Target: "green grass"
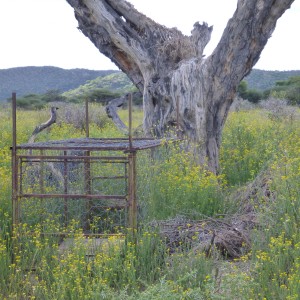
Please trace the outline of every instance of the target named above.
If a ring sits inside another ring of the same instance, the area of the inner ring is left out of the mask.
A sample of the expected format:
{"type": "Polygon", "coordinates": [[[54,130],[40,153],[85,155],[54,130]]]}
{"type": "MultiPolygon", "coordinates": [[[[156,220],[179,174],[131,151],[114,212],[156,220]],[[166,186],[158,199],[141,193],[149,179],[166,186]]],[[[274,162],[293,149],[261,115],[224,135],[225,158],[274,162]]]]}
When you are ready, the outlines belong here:
{"type": "MultiPolygon", "coordinates": [[[[269,118],[267,113],[261,110],[244,111],[231,113],[225,126],[221,151],[221,174],[216,176],[195,165],[191,156],[181,150],[175,143],[152,153],[145,151],[138,156],[138,191],[140,207],[140,228],[134,238],[129,234],[125,239],[120,237],[109,238],[92,259],[85,254],[91,248],[83,243],[82,231],[76,220],[70,221],[68,229],[74,244],[68,251],[60,252],[57,238],[40,236],[43,229],[39,223],[20,224],[18,244],[11,237],[11,164],[10,156],[11,134],[10,111],[1,109],[0,141],[0,299],[282,299],[300,299],[300,261],[300,133],[299,114],[294,120],[269,118]],[[208,258],[202,252],[190,251],[188,245],[182,245],[175,253],[169,254],[165,241],[158,235],[157,230],[146,226],[148,221],[168,219],[180,215],[193,219],[199,219],[205,216],[215,217],[237,211],[242,204],[240,199],[229,196],[238,191],[243,191],[259,174],[264,180],[247,199],[254,209],[261,226],[252,231],[251,252],[237,260],[227,261],[219,256],[208,258]]],[[[26,142],[35,126],[47,116],[47,111],[31,112],[18,111],[18,143],[26,142]]],[[[84,131],[62,122],[39,136],[37,140],[60,139],[84,136],[84,131]]],[[[107,119],[101,126],[92,123],[90,130],[93,137],[115,137],[121,135],[107,119]]],[[[43,221],[50,232],[60,226],[54,217],[43,221]]],[[[134,111],[135,127],[142,121],[142,112],[134,111]]],[[[110,217],[106,216],[105,223],[110,224],[110,217]]],[[[124,110],[122,118],[126,121],[126,114],[124,110]]],[[[93,226],[102,224],[99,219],[93,226]]]]}

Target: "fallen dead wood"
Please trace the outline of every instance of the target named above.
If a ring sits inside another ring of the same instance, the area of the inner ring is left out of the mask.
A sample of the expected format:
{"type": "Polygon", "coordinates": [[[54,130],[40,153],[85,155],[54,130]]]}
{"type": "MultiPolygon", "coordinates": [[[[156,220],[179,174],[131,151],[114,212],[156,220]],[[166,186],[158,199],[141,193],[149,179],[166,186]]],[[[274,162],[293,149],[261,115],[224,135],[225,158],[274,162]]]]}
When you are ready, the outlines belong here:
{"type": "Polygon", "coordinates": [[[237,204],[239,208],[238,212],[233,215],[220,218],[206,218],[200,221],[190,220],[184,217],[177,217],[170,220],[156,221],[149,224],[154,228],[158,228],[161,235],[166,241],[168,247],[171,253],[177,251],[182,245],[190,250],[203,252],[209,257],[215,249],[223,256],[230,259],[238,258],[250,251],[251,245],[251,232],[254,228],[258,228],[264,225],[258,219],[257,209],[275,201],[276,195],[271,186],[272,179],[269,171],[265,170],[259,174],[256,178],[245,187],[241,188],[231,195],[230,201],[237,204]]]}
{"type": "Polygon", "coordinates": [[[49,127],[53,124],[56,123],[57,116],[56,112],[58,108],[56,107],[51,107],[50,111],[51,113],[50,119],[44,123],[41,124],[36,127],[33,132],[31,136],[28,141],[28,143],[34,143],[36,136],[42,131],[49,127]]]}
{"type": "MultiPolygon", "coordinates": [[[[118,114],[117,110],[125,104],[128,100],[129,94],[126,94],[118,98],[113,99],[109,101],[106,107],[106,112],[108,117],[112,119],[113,122],[119,130],[125,133],[128,133],[128,128],[121,119],[118,114]]],[[[139,92],[133,92],[135,93],[131,93],[131,94],[133,98],[142,97],[142,94],[139,92]]]]}
{"type": "Polygon", "coordinates": [[[106,112],[108,117],[111,118],[114,123],[119,130],[125,133],[128,133],[128,129],[127,127],[120,118],[117,112],[117,109],[123,106],[126,101],[127,101],[128,96],[126,93],[126,95],[119,97],[121,98],[116,98],[110,101],[109,102],[106,107],[106,112]]]}
{"type": "MultiPolygon", "coordinates": [[[[42,123],[35,128],[30,137],[28,141],[28,143],[34,143],[37,136],[40,133],[44,130],[48,128],[57,121],[57,113],[58,107],[51,107],[50,110],[50,117],[46,122],[42,123]]],[[[46,165],[49,169],[52,175],[52,176],[56,178],[58,184],[62,187],[62,184],[64,180],[64,177],[62,173],[56,168],[52,162],[47,162],[46,165]]],[[[38,164],[29,164],[37,169],[37,173],[40,174],[40,165],[38,164]]],[[[34,172],[32,168],[30,171],[31,176],[34,172]]],[[[29,150],[30,154],[33,150],[29,150]]]]}
{"type": "Polygon", "coordinates": [[[182,217],[178,217],[174,219],[162,221],[156,221],[151,223],[152,228],[158,228],[161,235],[165,240],[170,253],[177,251],[177,249],[183,246],[191,250],[204,252],[206,256],[210,256],[214,250],[218,250],[224,257],[232,259],[241,257],[250,250],[250,234],[252,229],[258,225],[255,215],[252,212],[244,215],[236,215],[229,218],[217,219],[209,218],[199,221],[193,221],[182,217]]]}

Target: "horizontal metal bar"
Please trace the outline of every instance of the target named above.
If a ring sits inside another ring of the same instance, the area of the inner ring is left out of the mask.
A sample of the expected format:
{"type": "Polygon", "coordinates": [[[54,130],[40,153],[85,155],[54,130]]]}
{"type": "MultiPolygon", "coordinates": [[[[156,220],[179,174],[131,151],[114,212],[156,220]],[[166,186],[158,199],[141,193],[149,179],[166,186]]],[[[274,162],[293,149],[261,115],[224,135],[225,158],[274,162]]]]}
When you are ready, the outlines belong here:
{"type": "Polygon", "coordinates": [[[18,155],[16,156],[24,161],[24,158],[31,162],[34,160],[32,159],[43,159],[41,160],[50,159],[59,159],[66,160],[70,159],[75,160],[81,160],[85,159],[94,160],[121,160],[128,161],[128,160],[127,156],[91,156],[71,155],[65,156],[63,155],[18,155]]]}
{"type": "MultiPolygon", "coordinates": [[[[65,151],[69,150],[73,150],[98,151],[124,151],[129,150],[129,147],[119,146],[92,146],[75,146],[71,147],[63,146],[43,146],[37,145],[31,144],[33,145],[23,146],[17,146],[16,149],[19,150],[61,150],[65,151]]],[[[142,149],[142,147],[137,148],[133,147],[133,151],[134,150],[142,149]]],[[[154,145],[151,147],[156,147],[159,145],[154,145]]]]}
{"type": "Polygon", "coordinates": [[[70,150],[80,151],[78,150],[93,151],[128,151],[134,151],[147,149],[151,148],[155,148],[161,145],[161,141],[157,141],[155,144],[151,144],[145,145],[136,146],[133,144],[132,148],[129,148],[129,145],[123,146],[113,146],[107,145],[101,146],[93,146],[89,145],[85,146],[60,146],[48,145],[50,146],[44,145],[46,146],[31,144],[33,145],[27,145],[17,146],[16,149],[19,150],[61,150],[65,151],[70,150]]]}
{"type": "Polygon", "coordinates": [[[102,200],[100,199],[107,200],[126,200],[127,198],[127,196],[119,195],[101,195],[81,194],[19,194],[18,197],[23,198],[57,198],[74,199],[78,199],[82,198],[89,199],[96,199],[102,200]]]}
{"type": "Polygon", "coordinates": [[[125,163],[123,164],[128,163],[129,163],[128,159],[127,161],[123,160],[125,161],[121,161],[109,160],[105,161],[105,160],[101,162],[103,163],[125,163]]]}
{"type": "MultiPolygon", "coordinates": [[[[97,238],[114,236],[125,237],[126,235],[122,233],[123,234],[117,233],[81,233],[80,235],[84,237],[92,237],[97,238]]],[[[60,236],[64,237],[73,236],[78,236],[78,233],[62,232],[43,232],[39,235],[42,236],[46,236],[50,235],[55,236],[60,236]]],[[[25,234],[28,235],[36,235],[36,232],[29,232],[25,234]]]]}
{"type": "Polygon", "coordinates": [[[102,205],[96,206],[91,207],[90,212],[93,212],[95,210],[107,210],[112,211],[110,210],[118,209],[116,210],[121,209],[128,208],[129,206],[129,204],[125,204],[127,205],[108,205],[100,206],[102,205]]]}
{"type": "Polygon", "coordinates": [[[130,161],[120,160],[116,160],[104,161],[96,160],[96,159],[91,161],[87,159],[68,160],[58,159],[28,159],[24,160],[21,160],[20,162],[21,164],[40,163],[65,163],[70,164],[74,163],[79,164],[87,163],[91,164],[95,164],[99,163],[104,164],[128,164],[129,162],[130,161]]]}
{"type": "Polygon", "coordinates": [[[129,177],[127,176],[96,176],[92,178],[92,180],[97,179],[126,179],[129,177]]]}

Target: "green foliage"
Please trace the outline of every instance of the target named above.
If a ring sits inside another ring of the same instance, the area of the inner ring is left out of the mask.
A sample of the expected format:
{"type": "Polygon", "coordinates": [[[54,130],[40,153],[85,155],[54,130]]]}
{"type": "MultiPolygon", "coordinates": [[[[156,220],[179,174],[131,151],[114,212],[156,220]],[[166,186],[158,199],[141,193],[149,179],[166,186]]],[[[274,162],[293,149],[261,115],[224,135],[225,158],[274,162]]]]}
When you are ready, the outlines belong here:
{"type": "Polygon", "coordinates": [[[300,71],[299,70],[287,71],[268,71],[264,70],[252,69],[252,70],[248,76],[244,79],[247,83],[250,89],[255,89],[253,90],[261,91],[268,90],[274,87],[277,81],[281,81],[284,80],[284,81],[293,76],[298,76],[300,75],[300,71]]]}
{"type": "Polygon", "coordinates": [[[45,66],[47,67],[20,67],[0,70],[0,102],[5,99],[11,96],[11,91],[16,91],[18,97],[21,97],[27,94],[43,94],[47,92],[47,90],[54,90],[67,91],[76,88],[89,80],[90,80],[120,71],[108,70],[102,70],[98,71],[83,69],[73,69],[67,70],[55,67],[45,66]]]}
{"type": "Polygon", "coordinates": [[[229,185],[241,184],[254,179],[276,152],[280,140],[279,129],[276,122],[272,122],[268,116],[257,110],[250,111],[233,112],[228,119],[223,134],[222,146],[220,150],[220,162],[223,174],[225,175],[229,185]]]}
{"type": "MultiPolygon", "coordinates": [[[[47,103],[52,102],[61,102],[66,100],[67,99],[63,96],[61,94],[58,90],[49,90],[44,94],[39,95],[37,94],[29,94],[17,99],[17,107],[22,108],[28,110],[32,110],[41,109],[45,107],[47,103]]],[[[12,99],[8,99],[9,102],[12,99]]]]}
{"type": "Polygon", "coordinates": [[[174,144],[166,145],[157,150],[153,158],[143,158],[143,171],[147,173],[140,176],[148,181],[141,181],[141,194],[143,198],[141,200],[145,206],[145,210],[149,219],[165,219],[172,218],[178,215],[186,215],[190,218],[199,218],[199,216],[212,216],[225,210],[221,191],[222,181],[222,177],[213,174],[205,170],[205,167],[198,165],[193,159],[191,154],[182,150],[183,145],[174,144]]]}
{"type": "MultiPolygon", "coordinates": [[[[64,93],[63,95],[67,97],[68,101],[77,103],[82,102],[87,99],[91,102],[96,102],[105,104],[111,100],[119,97],[124,94],[131,92],[136,92],[137,90],[127,76],[123,73],[119,72],[108,75],[104,77],[99,77],[93,80],[87,82],[86,84],[82,85],[75,89],[64,93]]],[[[134,93],[133,102],[136,106],[142,104],[142,96],[138,93],[134,93]]]]}
{"type": "MultiPolygon", "coordinates": [[[[300,263],[300,186],[300,140],[299,111],[291,118],[270,118],[266,111],[260,110],[243,111],[231,113],[225,125],[221,150],[221,175],[216,176],[197,166],[190,155],[173,145],[167,144],[157,152],[147,153],[138,156],[138,176],[140,212],[143,226],[148,219],[168,218],[181,213],[199,218],[202,214],[213,216],[228,212],[229,200],[225,197],[232,189],[247,190],[256,182],[258,174],[267,174],[262,182],[256,184],[247,197],[259,224],[253,231],[251,239],[252,251],[236,261],[224,261],[219,257],[207,258],[204,252],[189,247],[183,243],[176,253],[170,254],[165,243],[155,230],[141,226],[135,237],[128,235],[126,239],[118,235],[107,239],[96,250],[92,239],[86,241],[75,220],[71,220],[67,228],[71,242],[70,248],[63,251],[58,248],[58,238],[40,235],[42,229],[40,224],[20,224],[19,248],[11,238],[11,163],[9,147],[11,143],[11,110],[0,110],[0,117],[0,258],[0,297],[6,299],[176,299],[299,299],[300,263]],[[95,251],[93,258],[85,254],[95,251]],[[12,264],[11,257],[12,252],[15,259],[12,264]],[[33,266],[36,271],[29,271],[33,266]]],[[[48,111],[23,111],[18,111],[18,143],[26,142],[35,125],[47,115],[48,111]]],[[[82,136],[83,132],[72,125],[61,122],[39,136],[39,140],[59,139],[82,136]]],[[[115,137],[118,133],[109,125],[100,128],[93,122],[90,132],[92,137],[115,137]]],[[[57,229],[58,225],[54,214],[43,222],[49,232],[57,229]]],[[[234,201],[231,205],[240,207],[242,203],[234,201]]]]}
{"type": "Polygon", "coordinates": [[[82,85],[77,88],[64,93],[65,97],[72,98],[85,94],[94,90],[98,90],[108,91],[120,94],[123,94],[135,90],[135,89],[132,83],[129,79],[124,73],[119,72],[115,73],[102,77],[98,77],[93,80],[91,80],[82,85]]]}
{"type": "Polygon", "coordinates": [[[66,97],[62,96],[61,92],[59,90],[55,89],[51,90],[47,90],[46,93],[41,95],[41,97],[42,101],[47,103],[52,102],[61,102],[66,101],[66,97]]]}
{"type": "Polygon", "coordinates": [[[248,85],[246,81],[243,80],[239,85],[237,91],[239,96],[243,99],[253,103],[258,103],[263,97],[263,93],[259,91],[252,89],[248,89],[248,85]]]}
{"type": "Polygon", "coordinates": [[[17,99],[17,107],[19,107],[25,109],[32,109],[30,110],[37,109],[42,109],[45,104],[46,103],[42,101],[42,97],[40,95],[32,94],[28,94],[21,98],[17,99]]]}
{"type": "Polygon", "coordinates": [[[278,81],[277,80],[276,85],[272,90],[271,88],[270,94],[275,98],[282,99],[286,99],[290,102],[289,103],[294,105],[296,104],[300,104],[300,76],[292,76],[294,77],[290,77],[288,80],[282,81],[278,81]]]}
{"type": "Polygon", "coordinates": [[[105,89],[101,89],[97,88],[98,89],[88,89],[77,96],[73,96],[68,98],[68,102],[81,103],[82,103],[86,100],[87,100],[91,103],[95,102],[97,103],[101,103],[105,105],[112,99],[120,97],[120,94],[105,89]]]}
{"type": "Polygon", "coordinates": [[[272,194],[273,201],[257,208],[261,215],[260,221],[263,226],[263,233],[256,232],[253,242],[252,259],[255,263],[253,270],[253,274],[255,279],[254,293],[261,295],[261,298],[274,299],[298,299],[300,294],[300,288],[299,284],[300,278],[300,234],[300,195],[299,183],[300,177],[300,166],[299,151],[300,147],[299,130],[298,125],[289,123],[289,126],[285,125],[282,132],[280,146],[270,165],[272,172],[269,179],[270,190],[272,194]]]}
{"type": "Polygon", "coordinates": [[[246,92],[248,88],[248,85],[246,81],[244,80],[242,80],[239,85],[237,91],[238,95],[243,98],[243,96],[246,92]]]}

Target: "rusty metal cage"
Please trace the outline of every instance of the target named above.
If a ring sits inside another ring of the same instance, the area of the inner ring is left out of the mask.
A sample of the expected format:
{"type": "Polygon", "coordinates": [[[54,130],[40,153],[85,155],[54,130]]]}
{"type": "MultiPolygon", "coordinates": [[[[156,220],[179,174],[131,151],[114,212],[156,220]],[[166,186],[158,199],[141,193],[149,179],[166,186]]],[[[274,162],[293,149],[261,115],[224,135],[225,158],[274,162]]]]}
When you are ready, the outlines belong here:
{"type": "MultiPolygon", "coordinates": [[[[65,234],[69,224],[75,220],[77,228],[82,229],[85,235],[113,234],[122,232],[122,228],[137,228],[136,162],[137,151],[158,147],[163,141],[156,139],[132,139],[131,132],[131,100],[129,107],[129,138],[105,139],[88,137],[73,139],[43,142],[28,143],[16,145],[16,96],[14,92],[12,96],[13,113],[12,182],[13,227],[23,223],[30,224],[40,224],[44,234],[65,234]],[[56,227],[46,224],[60,224],[56,227]]],[[[88,108],[87,110],[87,123],[88,121],[88,108]]]]}

